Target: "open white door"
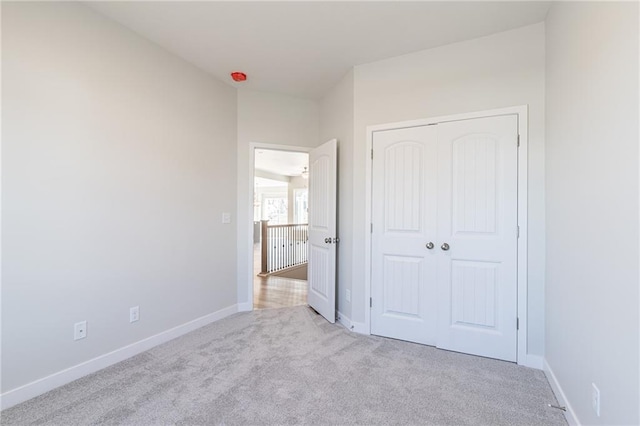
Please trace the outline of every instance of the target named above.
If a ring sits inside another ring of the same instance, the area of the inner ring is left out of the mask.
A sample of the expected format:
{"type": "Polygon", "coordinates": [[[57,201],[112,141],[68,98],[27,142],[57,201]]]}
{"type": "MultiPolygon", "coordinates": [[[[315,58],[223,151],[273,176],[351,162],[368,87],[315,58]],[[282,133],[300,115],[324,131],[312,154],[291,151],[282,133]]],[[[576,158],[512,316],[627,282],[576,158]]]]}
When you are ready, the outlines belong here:
{"type": "Polygon", "coordinates": [[[335,322],[336,253],[336,245],[338,241],[336,233],[337,175],[337,140],[333,139],[311,151],[309,155],[309,212],[308,216],[309,230],[308,277],[309,288],[308,293],[308,304],[331,323],[335,322]]]}

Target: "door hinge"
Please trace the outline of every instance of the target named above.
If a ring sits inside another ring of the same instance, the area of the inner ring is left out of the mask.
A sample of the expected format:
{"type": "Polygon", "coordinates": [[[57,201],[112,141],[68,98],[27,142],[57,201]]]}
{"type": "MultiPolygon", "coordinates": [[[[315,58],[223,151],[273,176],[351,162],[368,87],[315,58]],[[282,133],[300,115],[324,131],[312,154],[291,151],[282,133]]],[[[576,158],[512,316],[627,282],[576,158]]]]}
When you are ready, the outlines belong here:
{"type": "Polygon", "coordinates": [[[373,161],[373,149],[371,149],[371,158],[373,161]]]}
{"type": "Polygon", "coordinates": [[[370,307],[372,307],[372,298],[370,298],[370,307]]]}
{"type": "Polygon", "coordinates": [[[519,316],[517,319],[516,329],[519,330],[519,316]]]}
{"type": "Polygon", "coordinates": [[[520,236],[520,227],[518,224],[517,229],[517,238],[521,237],[520,236]]]}
{"type": "Polygon", "coordinates": [[[517,138],[517,146],[520,147],[520,136],[518,133],[517,138]]]}
{"type": "Polygon", "coordinates": [[[373,233],[373,223],[370,223],[370,233],[373,233]]]}

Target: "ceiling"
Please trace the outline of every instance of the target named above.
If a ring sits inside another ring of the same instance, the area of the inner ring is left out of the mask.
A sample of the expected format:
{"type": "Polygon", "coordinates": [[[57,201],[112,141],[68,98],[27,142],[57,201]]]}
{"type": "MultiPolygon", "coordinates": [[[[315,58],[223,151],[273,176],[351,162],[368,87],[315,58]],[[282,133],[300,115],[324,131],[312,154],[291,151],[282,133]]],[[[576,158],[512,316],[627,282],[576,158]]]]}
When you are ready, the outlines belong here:
{"type": "Polygon", "coordinates": [[[308,153],[282,151],[261,149],[257,149],[255,153],[255,169],[286,176],[300,176],[304,169],[308,164],[308,153]]]}
{"type": "Polygon", "coordinates": [[[354,66],[420,50],[487,35],[543,21],[549,8],[550,2],[526,1],[502,2],[411,2],[389,1],[355,2],[329,1],[325,2],[269,1],[248,2],[166,1],[112,1],[108,2],[86,2],[88,6],[113,19],[229,84],[254,90],[276,92],[309,99],[319,99],[354,66]],[[243,71],[249,76],[245,83],[234,83],[228,74],[233,71],[243,71]]]}

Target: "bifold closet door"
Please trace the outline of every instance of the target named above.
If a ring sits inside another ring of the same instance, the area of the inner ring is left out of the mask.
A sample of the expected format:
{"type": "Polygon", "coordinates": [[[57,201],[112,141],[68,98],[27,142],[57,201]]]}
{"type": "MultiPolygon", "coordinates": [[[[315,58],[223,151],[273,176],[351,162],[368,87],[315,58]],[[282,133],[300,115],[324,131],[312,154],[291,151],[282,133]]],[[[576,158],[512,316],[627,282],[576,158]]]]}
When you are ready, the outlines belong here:
{"type": "Polygon", "coordinates": [[[436,261],[435,257],[437,181],[437,144],[436,125],[376,132],[373,140],[372,257],[371,332],[375,334],[425,344],[435,345],[436,323],[436,261]]]}
{"type": "Polygon", "coordinates": [[[438,125],[438,235],[437,278],[438,282],[437,347],[472,354],[516,362],[517,331],[517,115],[508,115],[443,123],[438,125]]]}

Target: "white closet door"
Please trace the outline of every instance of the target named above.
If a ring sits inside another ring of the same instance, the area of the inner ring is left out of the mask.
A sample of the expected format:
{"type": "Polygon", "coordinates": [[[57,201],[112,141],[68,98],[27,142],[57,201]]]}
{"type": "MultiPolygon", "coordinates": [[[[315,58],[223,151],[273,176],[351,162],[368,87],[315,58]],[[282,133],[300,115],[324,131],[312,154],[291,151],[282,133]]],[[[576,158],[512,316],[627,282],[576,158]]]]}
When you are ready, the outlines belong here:
{"type": "Polygon", "coordinates": [[[436,244],[437,154],[436,125],[377,132],[373,135],[373,150],[372,281],[371,330],[372,334],[432,345],[436,344],[436,277],[435,256],[438,250],[427,243],[436,244]]]}
{"type": "Polygon", "coordinates": [[[438,228],[437,247],[438,313],[437,347],[445,349],[516,362],[517,312],[517,116],[509,115],[443,123],[438,125],[438,228]]]}
{"type": "Polygon", "coordinates": [[[308,281],[308,304],[331,323],[335,323],[336,311],[335,295],[336,279],[336,245],[338,241],[336,233],[337,227],[337,140],[334,139],[312,150],[309,155],[309,212],[308,216],[309,226],[308,281]]]}

